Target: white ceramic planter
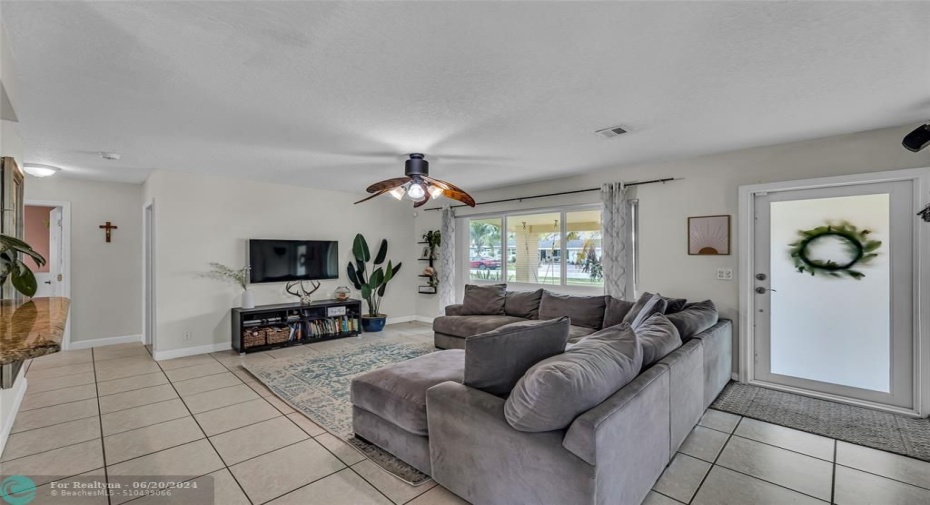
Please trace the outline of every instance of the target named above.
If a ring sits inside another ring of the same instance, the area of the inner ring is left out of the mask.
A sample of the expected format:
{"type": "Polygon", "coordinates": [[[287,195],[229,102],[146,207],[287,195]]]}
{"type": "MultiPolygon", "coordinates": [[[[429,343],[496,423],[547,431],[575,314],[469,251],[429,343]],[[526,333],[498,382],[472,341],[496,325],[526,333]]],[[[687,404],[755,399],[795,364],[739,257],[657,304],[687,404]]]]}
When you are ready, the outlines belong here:
{"type": "Polygon", "coordinates": [[[242,292],[241,301],[241,308],[250,309],[255,307],[253,292],[246,290],[242,292]]]}

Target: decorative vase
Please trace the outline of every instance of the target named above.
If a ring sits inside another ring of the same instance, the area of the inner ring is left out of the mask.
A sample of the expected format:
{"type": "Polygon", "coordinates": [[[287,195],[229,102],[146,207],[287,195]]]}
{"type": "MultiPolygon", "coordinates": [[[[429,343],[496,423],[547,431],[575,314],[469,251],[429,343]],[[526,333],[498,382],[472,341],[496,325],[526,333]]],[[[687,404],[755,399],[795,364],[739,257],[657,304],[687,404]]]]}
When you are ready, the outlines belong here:
{"type": "Polygon", "coordinates": [[[378,332],[382,331],[385,325],[386,321],[386,315],[380,315],[378,316],[362,316],[362,327],[365,332],[378,332]]]}
{"type": "Polygon", "coordinates": [[[255,307],[254,298],[253,293],[247,289],[243,291],[241,298],[241,307],[246,309],[250,309],[255,307]]]}

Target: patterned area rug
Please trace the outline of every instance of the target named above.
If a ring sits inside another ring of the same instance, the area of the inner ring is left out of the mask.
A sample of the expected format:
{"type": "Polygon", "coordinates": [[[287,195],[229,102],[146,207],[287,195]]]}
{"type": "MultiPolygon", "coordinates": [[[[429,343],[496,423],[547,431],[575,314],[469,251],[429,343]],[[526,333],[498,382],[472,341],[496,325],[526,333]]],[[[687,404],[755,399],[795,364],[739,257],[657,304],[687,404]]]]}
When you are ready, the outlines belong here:
{"type": "Polygon", "coordinates": [[[730,382],[711,406],[716,409],[811,433],[930,462],[930,420],[912,418],[855,406],[842,404],[735,382],[730,382]]]}
{"type": "Polygon", "coordinates": [[[431,343],[366,343],[344,349],[305,353],[295,358],[243,364],[244,368],[254,375],[276,395],[332,434],[344,440],[386,471],[414,486],[429,482],[430,477],[370,443],[354,436],[352,424],[352,408],[350,398],[350,383],[355,376],[392,364],[437,351],[431,343]]]}

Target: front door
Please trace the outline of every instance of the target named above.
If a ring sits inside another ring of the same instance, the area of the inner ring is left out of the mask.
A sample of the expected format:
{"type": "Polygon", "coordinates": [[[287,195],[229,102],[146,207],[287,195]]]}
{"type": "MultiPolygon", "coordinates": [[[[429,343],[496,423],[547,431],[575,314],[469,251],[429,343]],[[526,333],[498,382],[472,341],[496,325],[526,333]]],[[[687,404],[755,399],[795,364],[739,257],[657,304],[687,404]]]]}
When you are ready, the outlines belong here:
{"type": "Polygon", "coordinates": [[[754,361],[750,381],[759,384],[837,400],[905,411],[914,409],[915,350],[917,341],[915,323],[915,209],[913,180],[906,180],[760,193],[753,195],[754,220],[752,287],[754,361]]]}

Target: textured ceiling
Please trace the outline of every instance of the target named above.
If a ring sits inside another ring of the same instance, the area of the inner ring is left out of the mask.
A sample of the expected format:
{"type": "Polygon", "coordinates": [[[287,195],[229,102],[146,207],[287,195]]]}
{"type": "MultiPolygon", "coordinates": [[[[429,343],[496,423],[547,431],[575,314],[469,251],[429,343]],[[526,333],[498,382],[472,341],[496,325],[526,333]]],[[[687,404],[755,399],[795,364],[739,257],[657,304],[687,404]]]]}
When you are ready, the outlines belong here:
{"type": "Polygon", "coordinates": [[[141,183],[154,168],[209,173],[358,192],[373,181],[402,175],[404,153],[427,152],[433,175],[474,190],[654,160],[683,157],[898,125],[930,119],[930,2],[651,2],[647,3],[397,2],[24,2],[2,0],[2,18],[22,77],[22,104],[16,104],[28,162],[58,165],[73,176],[141,183]],[[632,133],[604,140],[591,132],[620,123],[632,133]],[[123,159],[104,162],[95,152],[118,151],[123,159]]]}

